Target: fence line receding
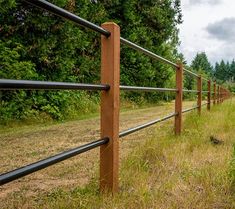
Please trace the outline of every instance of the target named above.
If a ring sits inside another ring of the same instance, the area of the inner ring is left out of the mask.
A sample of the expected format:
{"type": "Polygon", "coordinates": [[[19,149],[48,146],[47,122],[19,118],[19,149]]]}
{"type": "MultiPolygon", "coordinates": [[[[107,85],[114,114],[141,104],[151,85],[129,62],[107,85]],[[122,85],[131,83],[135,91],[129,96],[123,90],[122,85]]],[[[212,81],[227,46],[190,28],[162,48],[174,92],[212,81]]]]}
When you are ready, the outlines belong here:
{"type": "Polygon", "coordinates": [[[70,158],[98,147],[100,147],[100,188],[102,191],[107,190],[114,193],[118,191],[118,187],[119,153],[119,139],[135,132],[153,125],[160,122],[175,118],[174,127],[176,135],[180,134],[182,130],[182,114],[197,109],[200,115],[202,106],[206,105],[209,111],[213,100],[214,105],[218,104],[229,98],[231,94],[227,89],[195,73],[184,68],[183,64],[179,63],[175,63],[156,54],[130,41],[120,37],[120,27],[114,23],[105,23],[100,27],[70,12],[44,0],[22,0],[32,5],[48,11],[49,12],[73,22],[77,25],[88,28],[101,34],[101,84],[86,84],[76,83],[56,82],[36,81],[20,80],[0,79],[0,90],[13,90],[17,89],[32,90],[78,90],[101,91],[101,139],[61,153],[11,171],[4,173],[0,175],[0,186],[45,168],[54,164],[70,158]],[[127,91],[146,91],[171,92],[175,93],[175,111],[169,115],[123,131],[119,133],[119,126],[120,90],[127,91]],[[150,87],[128,86],[120,85],[120,45],[121,43],[154,59],[170,66],[176,71],[176,88],[164,88],[150,87]],[[191,108],[182,110],[183,93],[197,93],[197,105],[191,108]],[[197,90],[183,89],[183,78],[185,73],[197,79],[197,90]],[[203,81],[207,82],[207,91],[202,90],[202,85],[203,81]],[[202,104],[202,95],[207,94],[207,102],[202,104]]]}

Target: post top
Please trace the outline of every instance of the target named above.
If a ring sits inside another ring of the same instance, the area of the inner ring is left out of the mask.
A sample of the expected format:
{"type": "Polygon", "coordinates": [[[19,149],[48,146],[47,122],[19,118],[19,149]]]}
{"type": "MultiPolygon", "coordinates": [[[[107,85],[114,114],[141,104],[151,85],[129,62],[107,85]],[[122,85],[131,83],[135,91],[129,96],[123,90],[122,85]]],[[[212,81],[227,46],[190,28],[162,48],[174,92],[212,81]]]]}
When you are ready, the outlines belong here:
{"type": "Polygon", "coordinates": [[[114,22],[106,22],[101,24],[103,25],[101,26],[108,25],[114,25],[119,27],[119,25],[114,22]]]}

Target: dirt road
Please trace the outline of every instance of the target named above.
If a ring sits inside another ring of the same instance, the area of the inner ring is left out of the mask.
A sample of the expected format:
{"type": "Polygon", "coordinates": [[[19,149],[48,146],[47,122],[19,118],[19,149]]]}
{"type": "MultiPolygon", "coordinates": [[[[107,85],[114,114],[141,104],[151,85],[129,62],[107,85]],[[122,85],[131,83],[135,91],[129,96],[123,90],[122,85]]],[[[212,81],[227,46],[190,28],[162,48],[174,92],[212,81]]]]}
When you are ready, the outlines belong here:
{"type": "MultiPolygon", "coordinates": [[[[100,134],[99,129],[100,124],[99,117],[47,126],[31,126],[8,132],[1,131],[0,138],[0,173],[6,172],[10,170],[36,161],[58,153],[98,139],[100,134]]],[[[4,198],[8,195],[20,193],[20,194],[33,195],[39,192],[49,191],[55,188],[61,187],[66,188],[85,184],[93,177],[98,174],[99,154],[98,156],[99,149],[96,149],[83,154],[20,179],[0,187],[0,198],[4,198]]],[[[169,103],[160,106],[126,111],[121,112],[120,119],[120,131],[127,129],[154,119],[159,118],[168,114],[174,112],[174,103],[169,103]]],[[[122,159],[139,140],[143,140],[150,136],[154,126],[123,138],[120,144],[120,155],[122,159]]],[[[193,103],[191,102],[184,102],[184,108],[192,107],[193,103]]],[[[172,120],[168,122],[173,127],[172,120]]]]}

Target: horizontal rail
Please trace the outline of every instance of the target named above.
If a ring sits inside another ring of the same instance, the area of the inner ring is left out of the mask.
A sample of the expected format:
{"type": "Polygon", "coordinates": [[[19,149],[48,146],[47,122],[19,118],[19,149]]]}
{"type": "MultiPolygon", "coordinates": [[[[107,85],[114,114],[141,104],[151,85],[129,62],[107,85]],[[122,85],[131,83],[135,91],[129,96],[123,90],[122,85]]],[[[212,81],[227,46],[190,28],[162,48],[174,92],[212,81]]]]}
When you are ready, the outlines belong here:
{"type": "Polygon", "coordinates": [[[37,171],[45,168],[49,166],[53,165],[57,163],[85,152],[100,146],[104,144],[108,143],[109,139],[108,138],[104,138],[81,146],[64,152],[58,154],[53,156],[31,164],[25,166],[6,173],[0,175],[0,185],[3,185],[17,179],[30,174],[37,171]]]}
{"type": "Polygon", "coordinates": [[[38,81],[20,80],[0,79],[0,90],[10,90],[19,89],[34,90],[38,89],[47,90],[72,90],[109,90],[109,85],[105,85],[103,84],[99,85],[91,84],[71,83],[63,82],[54,82],[38,81]]]}
{"type": "Polygon", "coordinates": [[[136,126],[138,127],[131,128],[121,132],[120,134],[119,132],[119,138],[121,138],[128,135],[138,131],[142,129],[146,128],[157,123],[167,120],[177,115],[177,113],[173,113],[169,115],[159,119],[157,119],[153,121],[146,123],[142,125],[136,126]]]}
{"type": "Polygon", "coordinates": [[[182,110],[182,113],[190,112],[191,111],[198,108],[200,106],[196,106],[194,107],[182,110]]]}
{"type": "Polygon", "coordinates": [[[195,73],[184,68],[182,69],[187,73],[196,77],[198,77],[200,76],[195,73]]]}
{"type": "Polygon", "coordinates": [[[201,104],[201,106],[204,106],[208,104],[208,102],[201,104]]]}
{"type": "Polygon", "coordinates": [[[200,92],[197,90],[191,90],[183,89],[183,92],[196,93],[200,92]]]}
{"type": "Polygon", "coordinates": [[[79,25],[88,28],[101,34],[107,37],[109,37],[111,33],[108,31],[107,31],[101,27],[94,24],[82,18],[81,18],[70,12],[55,5],[44,0],[22,0],[30,4],[38,7],[48,11],[58,16],[62,17],[71,21],[78,24],[79,25]]]}
{"type": "Polygon", "coordinates": [[[202,80],[206,81],[207,83],[209,80],[203,77],[202,76],[202,80]]]}
{"type": "Polygon", "coordinates": [[[120,90],[133,91],[151,91],[166,92],[178,92],[178,90],[177,89],[167,88],[160,88],[150,87],[146,87],[130,86],[125,86],[121,85],[120,88],[120,90]]]}
{"type": "Polygon", "coordinates": [[[135,44],[130,41],[127,40],[121,37],[120,39],[121,43],[130,47],[147,55],[157,60],[161,61],[174,67],[178,68],[178,65],[160,56],[155,54],[156,53],[151,52],[146,49],[135,44]]]}

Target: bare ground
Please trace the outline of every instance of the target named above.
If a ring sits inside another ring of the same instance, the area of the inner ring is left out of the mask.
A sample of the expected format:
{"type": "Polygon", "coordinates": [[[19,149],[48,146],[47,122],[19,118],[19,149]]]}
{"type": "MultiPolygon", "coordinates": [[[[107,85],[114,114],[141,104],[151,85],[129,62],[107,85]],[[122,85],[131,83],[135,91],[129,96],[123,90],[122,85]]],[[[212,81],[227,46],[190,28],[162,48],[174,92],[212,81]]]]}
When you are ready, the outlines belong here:
{"type": "MultiPolygon", "coordinates": [[[[98,139],[100,134],[99,128],[100,124],[99,117],[94,118],[69,122],[48,126],[36,126],[22,127],[17,130],[7,130],[5,133],[2,129],[0,136],[0,160],[1,158],[0,174],[8,171],[36,161],[58,153],[98,139]]],[[[0,199],[5,198],[7,195],[16,193],[24,190],[26,195],[34,195],[38,192],[48,191],[60,187],[69,188],[88,183],[91,178],[97,173],[99,148],[88,152],[50,167],[0,187],[0,199]]],[[[121,131],[126,129],[166,115],[173,112],[175,104],[171,103],[166,104],[154,107],[127,111],[122,112],[120,116],[120,129],[121,131]]],[[[154,128],[149,128],[131,135],[124,138],[125,143],[121,143],[121,157],[124,157],[139,140],[143,140],[147,136],[149,136],[154,128]]],[[[185,102],[184,105],[185,108],[192,106],[193,102],[185,102]]]]}

